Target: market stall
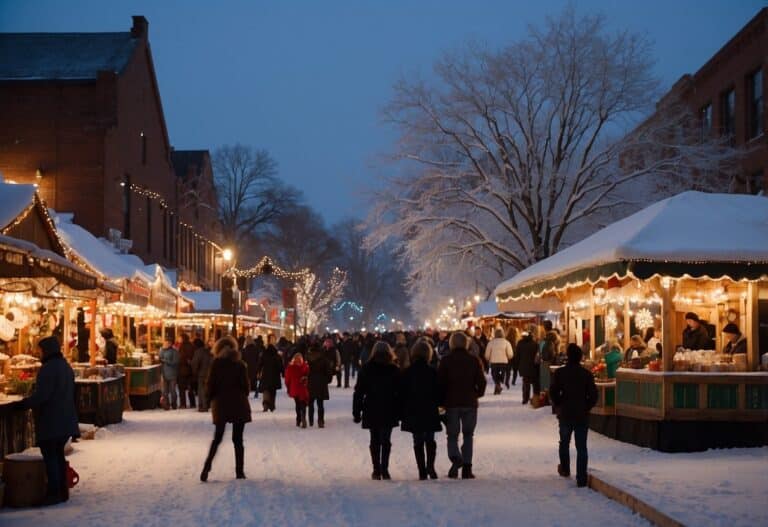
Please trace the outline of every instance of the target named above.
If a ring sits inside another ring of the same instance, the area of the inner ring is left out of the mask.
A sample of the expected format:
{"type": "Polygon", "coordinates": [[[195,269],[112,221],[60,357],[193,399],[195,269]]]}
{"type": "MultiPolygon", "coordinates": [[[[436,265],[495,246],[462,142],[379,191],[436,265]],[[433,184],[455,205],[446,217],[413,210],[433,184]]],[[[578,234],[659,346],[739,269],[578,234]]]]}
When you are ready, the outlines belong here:
{"type": "Polygon", "coordinates": [[[528,268],[496,288],[500,308],[520,299],[555,297],[564,303],[567,341],[578,343],[587,329],[594,343],[589,354],[589,363],[604,386],[602,403],[593,412],[592,427],[617,439],[665,451],[692,451],[715,447],[768,445],[768,227],[768,201],[761,197],[688,192],[657,203],[528,268]],[[621,367],[615,372],[615,380],[608,379],[607,369],[600,366],[608,353],[620,353],[621,367]],[[613,396],[614,411],[608,403],[613,396]]]}
{"type": "Polygon", "coordinates": [[[519,333],[528,330],[531,325],[540,326],[548,319],[556,327],[560,326],[562,306],[558,299],[553,297],[543,298],[523,299],[513,302],[509,302],[505,305],[505,309],[501,310],[495,300],[480,302],[474,310],[474,323],[487,337],[492,338],[494,328],[502,328],[506,335],[510,328],[515,328],[519,333]]]}

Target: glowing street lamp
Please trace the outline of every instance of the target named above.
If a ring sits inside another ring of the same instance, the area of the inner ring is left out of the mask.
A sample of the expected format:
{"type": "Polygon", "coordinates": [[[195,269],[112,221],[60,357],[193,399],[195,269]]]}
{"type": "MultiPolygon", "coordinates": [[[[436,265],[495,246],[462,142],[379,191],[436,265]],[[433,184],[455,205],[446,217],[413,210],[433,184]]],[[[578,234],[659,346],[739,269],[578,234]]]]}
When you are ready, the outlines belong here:
{"type": "Polygon", "coordinates": [[[225,248],[222,253],[223,258],[225,262],[231,262],[233,259],[234,254],[231,248],[225,248]]]}

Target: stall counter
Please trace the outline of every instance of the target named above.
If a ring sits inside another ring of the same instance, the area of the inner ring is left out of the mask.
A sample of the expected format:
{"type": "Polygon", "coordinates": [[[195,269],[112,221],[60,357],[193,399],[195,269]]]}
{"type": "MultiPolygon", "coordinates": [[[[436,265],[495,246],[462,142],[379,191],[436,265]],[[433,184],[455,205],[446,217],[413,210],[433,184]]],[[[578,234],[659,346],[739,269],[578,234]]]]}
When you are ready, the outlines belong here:
{"type": "Polygon", "coordinates": [[[28,410],[13,410],[11,404],[16,401],[21,400],[22,396],[8,395],[3,398],[0,402],[0,461],[5,455],[22,451],[34,445],[34,425],[32,412],[28,410]]]}
{"type": "Polygon", "coordinates": [[[132,410],[144,410],[157,408],[159,406],[162,387],[161,370],[161,365],[156,365],[137,367],[125,367],[125,390],[129,397],[132,410]]]}
{"type": "Polygon", "coordinates": [[[75,383],[75,397],[79,421],[100,426],[122,422],[125,393],[125,384],[124,375],[115,377],[103,379],[90,379],[76,378],[75,383]]]}

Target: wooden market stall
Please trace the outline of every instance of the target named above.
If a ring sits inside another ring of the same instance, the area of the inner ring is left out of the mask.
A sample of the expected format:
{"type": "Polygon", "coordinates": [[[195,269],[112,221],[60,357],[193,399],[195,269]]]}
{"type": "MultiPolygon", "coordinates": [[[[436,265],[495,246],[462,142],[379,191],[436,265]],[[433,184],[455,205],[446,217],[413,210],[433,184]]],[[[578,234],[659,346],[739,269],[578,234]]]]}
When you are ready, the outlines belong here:
{"type": "Polygon", "coordinates": [[[555,297],[564,303],[568,342],[578,342],[586,327],[594,342],[589,359],[597,364],[612,347],[621,351],[623,359],[614,380],[601,381],[601,402],[593,412],[591,427],[617,439],[664,451],[694,451],[715,447],[768,445],[768,262],[768,200],[762,197],[687,192],[657,203],[528,268],[495,289],[500,308],[520,299],[555,297]],[[653,332],[659,343],[627,354],[633,336],[653,332]],[[696,349],[683,349],[693,334],[700,336],[696,349]],[[742,353],[730,353],[728,341],[738,345],[742,353]]]}
{"type": "Polygon", "coordinates": [[[479,303],[474,311],[474,322],[488,338],[492,338],[494,328],[502,328],[506,335],[510,328],[514,328],[519,332],[528,331],[531,325],[540,326],[547,320],[551,321],[554,327],[559,327],[563,306],[556,297],[545,297],[541,298],[521,299],[517,301],[505,303],[504,310],[501,310],[495,300],[491,300],[479,303]]]}

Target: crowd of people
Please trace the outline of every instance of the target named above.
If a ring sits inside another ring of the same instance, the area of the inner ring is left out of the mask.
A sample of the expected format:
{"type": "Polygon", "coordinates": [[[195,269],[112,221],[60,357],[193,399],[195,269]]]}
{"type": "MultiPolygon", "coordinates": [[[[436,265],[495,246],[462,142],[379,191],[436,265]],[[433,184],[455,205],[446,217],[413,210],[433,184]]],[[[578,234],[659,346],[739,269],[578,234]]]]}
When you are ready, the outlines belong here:
{"type": "MultiPolygon", "coordinates": [[[[278,392],[285,385],[288,396],[293,400],[297,427],[304,428],[326,425],[324,404],[330,397],[329,387],[335,380],[337,388],[348,389],[354,379],[352,419],[370,432],[371,479],[388,481],[393,429],[399,427],[412,436],[414,457],[419,480],[436,479],[437,434],[445,430],[450,479],[473,479],[473,438],[478,418],[478,400],[486,394],[486,373],[491,372],[496,394],[515,383],[519,373],[523,380],[522,401],[527,404],[531,387],[537,395],[541,385],[541,369],[558,358],[559,348],[552,326],[532,327],[517,338],[517,332],[495,330],[492,340],[471,331],[402,333],[308,336],[292,342],[285,339],[224,336],[216,341],[181,334],[178,342],[166,340],[159,354],[163,381],[162,405],[166,410],[189,408],[211,413],[215,432],[199,478],[206,482],[227,424],[232,424],[236,479],[244,479],[244,426],[252,420],[251,401],[261,398],[262,412],[275,412],[278,392]]],[[[33,394],[15,405],[38,410],[37,438],[48,470],[48,493],[46,504],[60,503],[68,498],[64,475],[63,449],[67,439],[79,436],[74,398],[74,375],[54,337],[40,340],[43,362],[33,394]]],[[[572,344],[567,347],[567,363],[553,378],[549,392],[560,417],[560,475],[570,477],[569,445],[571,436],[575,436],[577,455],[577,485],[586,486],[586,441],[588,412],[597,400],[593,378],[581,365],[581,348],[572,344]]]]}

